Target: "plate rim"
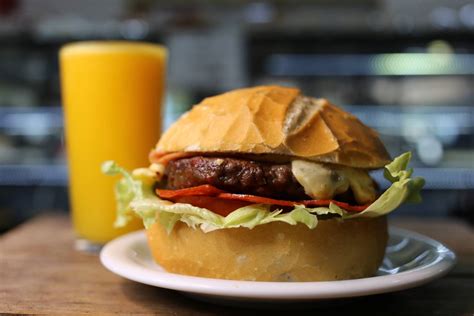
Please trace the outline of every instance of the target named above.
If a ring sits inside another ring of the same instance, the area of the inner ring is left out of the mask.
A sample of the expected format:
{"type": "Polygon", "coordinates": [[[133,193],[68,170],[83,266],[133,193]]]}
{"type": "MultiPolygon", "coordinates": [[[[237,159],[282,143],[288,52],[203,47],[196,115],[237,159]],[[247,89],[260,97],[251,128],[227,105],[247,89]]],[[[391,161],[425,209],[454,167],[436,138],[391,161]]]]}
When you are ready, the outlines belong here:
{"type": "Polygon", "coordinates": [[[385,293],[415,287],[429,282],[434,279],[441,277],[450,271],[457,261],[455,253],[443,244],[429,237],[406,229],[390,226],[388,234],[407,237],[430,245],[443,250],[434,262],[426,265],[392,275],[385,275],[359,279],[330,281],[300,282],[283,282],[243,281],[207,278],[183,275],[162,271],[153,270],[140,264],[127,253],[132,245],[138,242],[146,242],[145,230],[136,231],[119,237],[106,244],[100,252],[100,262],[110,271],[124,278],[141,283],[157,287],[202,295],[226,298],[285,300],[306,300],[346,298],[385,293]]]}

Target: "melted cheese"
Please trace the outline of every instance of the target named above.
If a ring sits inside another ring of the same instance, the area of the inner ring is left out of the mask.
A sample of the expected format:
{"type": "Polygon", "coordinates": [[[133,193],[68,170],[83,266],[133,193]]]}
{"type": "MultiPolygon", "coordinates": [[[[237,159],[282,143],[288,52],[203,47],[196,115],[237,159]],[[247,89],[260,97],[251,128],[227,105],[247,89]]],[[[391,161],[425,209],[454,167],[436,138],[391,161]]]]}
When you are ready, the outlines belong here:
{"type": "Polygon", "coordinates": [[[321,164],[319,164],[302,160],[294,160],[292,163],[292,170],[293,174],[297,180],[304,188],[306,194],[315,199],[331,199],[337,194],[347,191],[349,187],[349,182],[343,174],[337,171],[325,167],[321,164]]]}
{"type": "Polygon", "coordinates": [[[293,174],[297,180],[303,187],[306,194],[315,199],[333,199],[335,195],[343,193],[351,189],[357,202],[361,204],[369,203],[375,200],[376,196],[376,189],[373,181],[365,170],[338,166],[331,166],[300,160],[294,160],[292,163],[292,170],[293,174]]]}
{"type": "Polygon", "coordinates": [[[377,191],[375,183],[369,175],[367,171],[362,169],[349,168],[345,168],[344,172],[346,176],[349,180],[349,184],[357,202],[361,204],[367,204],[373,202],[377,197],[377,191]]]}

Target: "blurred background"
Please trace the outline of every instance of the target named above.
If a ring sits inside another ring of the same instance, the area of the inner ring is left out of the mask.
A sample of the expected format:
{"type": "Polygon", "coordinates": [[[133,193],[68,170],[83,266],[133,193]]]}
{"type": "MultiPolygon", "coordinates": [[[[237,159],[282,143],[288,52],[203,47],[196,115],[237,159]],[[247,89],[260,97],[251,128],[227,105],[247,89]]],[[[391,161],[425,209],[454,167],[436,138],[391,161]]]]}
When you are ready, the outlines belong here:
{"type": "MultiPolygon", "coordinates": [[[[0,231],[4,231],[39,212],[55,210],[66,212],[68,208],[67,186],[58,67],[58,50],[63,44],[73,41],[119,39],[162,43],[170,49],[167,94],[164,111],[165,127],[203,97],[238,87],[271,83],[300,87],[305,94],[327,98],[354,113],[364,122],[378,130],[392,156],[408,150],[413,151],[416,174],[425,177],[427,182],[422,205],[406,205],[394,214],[433,217],[455,216],[474,224],[474,0],[346,0],[338,1],[322,0],[238,1],[234,0],[208,1],[89,0],[77,1],[43,0],[0,0],[0,231]]],[[[376,179],[381,179],[381,173],[375,173],[376,179]]]]}

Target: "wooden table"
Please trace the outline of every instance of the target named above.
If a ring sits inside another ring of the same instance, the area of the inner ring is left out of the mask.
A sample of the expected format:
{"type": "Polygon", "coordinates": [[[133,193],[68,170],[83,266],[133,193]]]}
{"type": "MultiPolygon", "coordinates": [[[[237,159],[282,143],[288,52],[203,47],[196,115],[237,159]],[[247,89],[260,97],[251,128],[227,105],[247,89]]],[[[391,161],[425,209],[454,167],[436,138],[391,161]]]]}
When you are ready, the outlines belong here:
{"type": "MultiPolygon", "coordinates": [[[[93,315],[116,314],[202,315],[232,315],[262,313],[245,308],[245,304],[240,308],[220,306],[196,301],[177,292],[153,287],[126,280],[113,274],[102,267],[97,256],[78,252],[73,249],[74,238],[68,217],[61,215],[49,215],[36,218],[7,233],[0,237],[0,314],[88,314],[93,315]]],[[[323,307],[315,305],[316,310],[282,311],[272,311],[271,314],[282,314],[295,313],[299,314],[344,315],[474,315],[474,234],[472,228],[459,221],[434,219],[404,219],[393,220],[392,224],[420,232],[443,242],[457,253],[459,261],[457,265],[447,276],[422,287],[389,294],[377,295],[323,307]]]]}

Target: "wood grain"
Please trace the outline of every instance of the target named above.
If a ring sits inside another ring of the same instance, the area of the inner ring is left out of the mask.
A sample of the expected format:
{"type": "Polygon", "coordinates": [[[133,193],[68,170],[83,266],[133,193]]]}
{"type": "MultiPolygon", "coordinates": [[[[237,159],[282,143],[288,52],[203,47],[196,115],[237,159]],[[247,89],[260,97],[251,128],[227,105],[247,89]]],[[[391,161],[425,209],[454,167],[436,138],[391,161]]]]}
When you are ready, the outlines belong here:
{"type": "MultiPolygon", "coordinates": [[[[74,238],[68,217],[59,215],[50,215],[37,218],[0,237],[0,314],[65,314],[112,315],[134,314],[149,315],[224,315],[261,314],[261,311],[251,309],[243,303],[240,307],[227,307],[196,301],[177,292],[152,287],[129,281],[116,276],[103,268],[97,256],[78,252],[73,249],[74,238]]],[[[418,288],[384,295],[378,295],[350,301],[336,301],[322,309],[321,305],[311,305],[299,306],[307,308],[317,307],[317,311],[309,309],[301,310],[297,314],[313,314],[335,315],[343,313],[349,315],[474,315],[474,253],[472,240],[473,234],[472,228],[460,222],[441,220],[395,219],[394,224],[422,232],[444,242],[458,253],[460,262],[456,268],[444,278],[418,288]]],[[[271,314],[288,314],[288,311],[274,310],[271,314]]]]}

